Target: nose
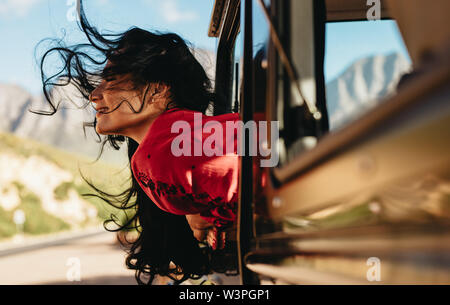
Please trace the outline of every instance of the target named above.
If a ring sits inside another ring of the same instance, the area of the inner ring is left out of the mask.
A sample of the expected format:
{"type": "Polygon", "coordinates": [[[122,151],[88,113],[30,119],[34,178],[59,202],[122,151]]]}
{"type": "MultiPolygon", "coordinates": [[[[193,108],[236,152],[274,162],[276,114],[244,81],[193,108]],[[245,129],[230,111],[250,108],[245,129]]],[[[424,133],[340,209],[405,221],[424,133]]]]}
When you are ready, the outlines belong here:
{"type": "Polygon", "coordinates": [[[98,103],[99,101],[103,100],[103,96],[101,86],[100,84],[98,87],[93,90],[89,96],[89,100],[93,103],[98,103]]]}

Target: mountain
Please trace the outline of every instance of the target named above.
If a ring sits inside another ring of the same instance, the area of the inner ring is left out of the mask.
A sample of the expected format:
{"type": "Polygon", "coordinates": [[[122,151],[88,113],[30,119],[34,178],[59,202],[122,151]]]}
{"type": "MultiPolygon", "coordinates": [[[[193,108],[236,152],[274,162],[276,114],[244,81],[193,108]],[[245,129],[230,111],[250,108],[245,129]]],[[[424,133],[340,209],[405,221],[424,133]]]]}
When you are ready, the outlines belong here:
{"type": "Polygon", "coordinates": [[[401,76],[410,70],[411,66],[409,62],[400,54],[395,53],[388,55],[380,55],[363,58],[356,61],[351,65],[341,74],[336,78],[327,84],[326,89],[327,104],[331,129],[336,129],[370,109],[381,102],[385,97],[395,92],[396,87],[401,76]]]}
{"type": "Polygon", "coordinates": [[[27,111],[27,108],[32,104],[35,97],[31,96],[27,91],[16,85],[12,85],[0,84],[0,130],[15,133],[20,126],[23,122],[24,116],[27,111]]]}
{"type": "MultiPolygon", "coordinates": [[[[77,101],[77,93],[74,87],[66,86],[63,90],[57,89],[53,94],[61,96],[62,100],[61,106],[55,114],[51,115],[41,115],[30,112],[29,110],[40,111],[47,111],[51,110],[49,104],[40,96],[36,97],[29,94],[26,90],[15,85],[4,84],[0,84],[0,131],[12,133],[20,137],[33,139],[37,141],[55,146],[65,150],[89,156],[94,159],[99,152],[100,146],[96,141],[97,139],[93,128],[86,128],[86,137],[83,131],[83,122],[93,121],[94,115],[93,110],[87,107],[86,109],[77,109],[75,105],[71,103],[69,97],[77,101]]],[[[124,164],[126,155],[124,151],[114,151],[106,147],[104,155],[102,159],[109,162],[120,164],[124,164]]]]}
{"type": "Polygon", "coordinates": [[[208,77],[213,81],[215,76],[216,52],[204,49],[193,49],[191,51],[195,57],[203,67],[205,70],[208,77]]]}

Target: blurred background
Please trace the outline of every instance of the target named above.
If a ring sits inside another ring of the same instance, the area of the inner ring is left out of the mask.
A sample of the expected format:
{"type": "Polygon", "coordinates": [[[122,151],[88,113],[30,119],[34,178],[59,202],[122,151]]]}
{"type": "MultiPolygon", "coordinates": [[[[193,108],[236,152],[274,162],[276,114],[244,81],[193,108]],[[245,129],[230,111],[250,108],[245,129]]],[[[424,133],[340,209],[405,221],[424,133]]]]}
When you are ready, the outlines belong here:
{"type": "MultiPolygon", "coordinates": [[[[43,98],[38,62],[46,47],[45,38],[61,38],[69,45],[86,41],[77,25],[76,0],[0,0],[0,146],[0,284],[32,284],[41,283],[84,284],[134,284],[133,272],[124,267],[125,252],[117,245],[115,234],[106,232],[100,224],[112,214],[120,218],[125,216],[96,198],[85,198],[80,195],[92,191],[81,178],[79,172],[104,190],[117,193],[128,186],[129,169],[125,149],[115,151],[107,145],[100,161],[93,162],[101,149],[92,129],[83,134],[83,122],[93,120],[92,109],[79,110],[67,99],[78,99],[74,88],[66,87],[56,92],[63,97],[62,109],[52,116],[39,116],[27,110],[49,110],[43,98]]],[[[380,20],[360,24],[334,23],[327,24],[327,38],[325,72],[327,96],[331,128],[336,129],[371,108],[393,91],[402,75],[411,69],[411,61],[394,21],[380,20]]],[[[89,21],[103,32],[121,32],[132,26],[153,30],[176,32],[193,44],[193,51],[212,78],[214,73],[217,38],[208,37],[207,33],[214,0],[139,0],[129,1],[107,0],[93,0],[85,2],[85,10],[89,21]]]]}

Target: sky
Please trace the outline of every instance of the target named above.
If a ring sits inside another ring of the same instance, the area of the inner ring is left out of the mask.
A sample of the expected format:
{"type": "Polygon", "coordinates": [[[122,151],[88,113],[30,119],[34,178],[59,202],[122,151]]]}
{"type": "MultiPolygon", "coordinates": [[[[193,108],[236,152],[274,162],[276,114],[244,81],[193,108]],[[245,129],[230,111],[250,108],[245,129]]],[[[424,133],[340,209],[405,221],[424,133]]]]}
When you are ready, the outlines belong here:
{"type": "Polygon", "coordinates": [[[410,62],[410,58],[402,38],[395,21],[391,20],[378,20],[376,21],[342,22],[328,23],[326,29],[325,81],[327,82],[335,78],[341,73],[355,60],[369,56],[382,54],[387,55],[393,53],[400,53],[410,62]]]}
{"type": "MultiPolygon", "coordinates": [[[[37,45],[43,38],[63,38],[68,44],[83,42],[84,38],[75,21],[75,0],[0,0],[0,82],[17,84],[34,94],[41,93],[41,83],[37,60],[42,48],[35,49],[37,45]]],[[[215,50],[218,39],[208,37],[207,33],[214,0],[87,0],[85,4],[85,11],[89,21],[101,31],[121,32],[134,25],[148,30],[154,30],[176,32],[199,48],[215,50]]],[[[347,23],[333,23],[327,25],[326,64],[325,70],[326,80],[332,80],[356,59],[370,55],[398,52],[408,56],[394,21],[377,21],[375,22],[347,23]]]]}
{"type": "MultiPolygon", "coordinates": [[[[44,38],[61,38],[65,35],[65,39],[69,44],[82,42],[84,38],[74,19],[76,0],[0,0],[0,82],[18,84],[34,94],[40,93],[41,87],[40,76],[35,54],[36,45],[44,38]]],[[[216,45],[216,38],[211,38],[207,35],[210,17],[213,5],[213,0],[99,0],[84,1],[85,11],[89,21],[101,31],[121,32],[133,26],[137,26],[149,30],[154,30],[176,32],[199,48],[214,50],[216,45]]],[[[38,54],[42,51],[39,47],[38,54]]]]}

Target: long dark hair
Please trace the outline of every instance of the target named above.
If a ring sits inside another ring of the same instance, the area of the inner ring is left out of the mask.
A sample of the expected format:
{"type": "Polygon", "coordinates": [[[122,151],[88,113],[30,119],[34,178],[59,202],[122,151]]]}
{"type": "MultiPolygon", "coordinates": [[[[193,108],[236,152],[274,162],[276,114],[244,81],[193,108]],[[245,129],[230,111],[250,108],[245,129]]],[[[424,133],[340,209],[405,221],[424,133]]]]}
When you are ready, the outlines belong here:
{"type": "MultiPolygon", "coordinates": [[[[60,40],[52,40],[56,45],[44,53],[40,61],[41,76],[45,98],[50,105],[52,111],[31,111],[38,114],[53,115],[58,109],[61,101],[56,101],[52,91],[55,87],[73,85],[80,92],[85,103],[78,107],[83,108],[89,105],[89,95],[98,85],[102,79],[119,75],[130,75],[132,84],[139,88],[150,83],[163,82],[169,85],[171,97],[167,110],[171,104],[183,108],[199,111],[205,114],[210,104],[219,112],[229,112],[228,108],[217,100],[212,91],[211,83],[204,69],[191,52],[187,43],[178,34],[151,32],[134,27],[120,34],[100,34],[97,29],[89,24],[80,1],[79,16],[79,25],[90,43],[67,46],[60,40]],[[48,57],[56,52],[65,65],[56,73],[48,77],[45,70],[48,57]],[[105,68],[108,59],[112,64],[105,68]]],[[[236,271],[234,259],[235,243],[229,243],[225,250],[212,251],[210,247],[201,244],[194,237],[185,217],[164,212],[153,203],[140,187],[132,174],[130,188],[118,194],[111,194],[101,190],[82,175],[83,179],[95,190],[97,194],[82,194],[86,196],[96,196],[115,207],[135,212],[122,223],[118,223],[115,214],[103,224],[108,231],[123,231],[135,229],[139,232],[137,239],[128,242],[128,253],[126,264],[128,268],[136,270],[136,280],[141,284],[151,284],[156,275],[168,276],[178,283],[190,278],[194,279],[213,272],[236,271]],[[107,227],[111,222],[116,223],[116,229],[107,227]]],[[[126,141],[129,161],[139,145],[133,139],[119,135],[107,135],[101,142],[100,152],[96,160],[101,156],[104,147],[108,142],[116,151],[126,141]]],[[[95,127],[96,119],[92,122],[84,123],[84,127],[95,127]]]]}

